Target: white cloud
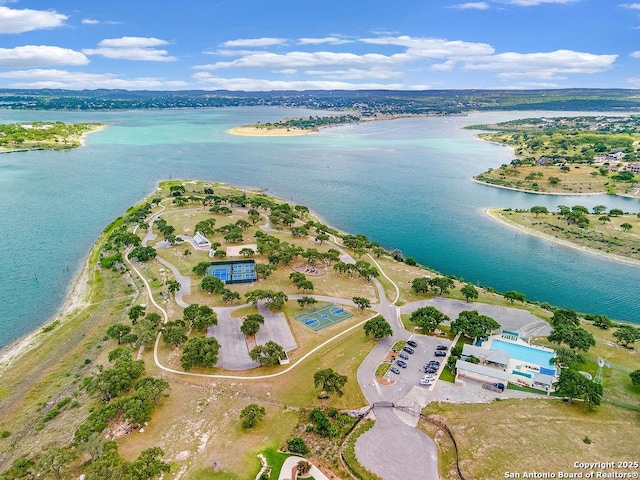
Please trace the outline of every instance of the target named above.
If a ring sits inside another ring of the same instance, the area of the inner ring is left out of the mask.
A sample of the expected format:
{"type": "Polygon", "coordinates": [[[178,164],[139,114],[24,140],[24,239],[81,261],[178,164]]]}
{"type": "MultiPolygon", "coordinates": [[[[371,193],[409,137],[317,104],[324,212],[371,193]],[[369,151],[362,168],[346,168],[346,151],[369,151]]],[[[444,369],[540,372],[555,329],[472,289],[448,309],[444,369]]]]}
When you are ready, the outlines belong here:
{"type": "Polygon", "coordinates": [[[194,78],[212,88],[217,89],[229,90],[260,91],[285,90],[348,90],[371,89],[386,89],[395,90],[403,88],[401,84],[359,83],[353,83],[336,81],[314,80],[300,80],[294,81],[272,80],[248,78],[224,78],[216,77],[206,72],[200,72],[193,75],[194,78]]]}
{"type": "Polygon", "coordinates": [[[59,65],[85,65],[89,63],[88,57],[81,53],[73,50],[55,46],[33,45],[27,45],[8,49],[0,48],[0,67],[23,68],[41,67],[59,65]]]}
{"type": "Polygon", "coordinates": [[[53,11],[45,10],[19,9],[14,9],[0,5],[0,33],[9,34],[21,33],[41,29],[53,28],[63,26],[68,18],[68,16],[53,11]]]}
{"type": "Polygon", "coordinates": [[[453,60],[447,60],[447,61],[437,64],[431,64],[430,69],[438,71],[448,71],[452,70],[455,66],[457,62],[453,60]]]}
{"type": "Polygon", "coordinates": [[[264,37],[259,38],[247,39],[239,39],[227,41],[222,44],[223,46],[228,47],[263,47],[281,45],[285,45],[287,42],[287,40],[282,38],[264,37]]]}
{"type": "Polygon", "coordinates": [[[207,55],[215,55],[233,57],[245,56],[258,53],[262,53],[262,50],[254,50],[232,49],[218,49],[214,50],[209,50],[201,52],[207,55]]]}
{"type": "Polygon", "coordinates": [[[503,3],[511,4],[519,6],[537,6],[543,4],[568,4],[577,2],[582,0],[502,0],[503,3]]]}
{"type": "Polygon", "coordinates": [[[640,77],[631,77],[626,80],[626,82],[630,84],[635,88],[640,88],[640,77]]]}
{"type": "Polygon", "coordinates": [[[254,53],[229,62],[218,62],[207,65],[197,65],[192,68],[200,70],[209,70],[227,68],[267,68],[271,69],[288,68],[334,67],[385,65],[396,64],[400,61],[392,57],[379,54],[370,54],[358,55],[350,53],[322,52],[310,52],[295,51],[282,54],[277,54],[269,52],[254,53]]]}
{"type": "Polygon", "coordinates": [[[131,79],[127,79],[115,74],[108,73],[100,74],[51,69],[31,69],[6,72],[0,73],[0,77],[15,81],[11,86],[17,88],[51,88],[74,89],[92,89],[103,88],[128,89],[180,88],[187,86],[187,82],[179,81],[167,81],[162,79],[150,77],[143,77],[131,79]]]}
{"type": "Polygon", "coordinates": [[[89,25],[106,24],[113,25],[118,24],[121,22],[111,21],[102,21],[95,19],[90,18],[86,18],[81,20],[81,23],[85,25],[89,25]]]}
{"type": "Polygon", "coordinates": [[[471,2],[467,3],[457,4],[450,7],[452,8],[464,10],[470,9],[481,10],[486,10],[490,8],[489,4],[486,2],[471,2]]]}
{"type": "Polygon", "coordinates": [[[349,68],[351,69],[331,70],[306,70],[304,73],[311,76],[321,76],[329,79],[350,80],[358,80],[370,78],[381,79],[400,78],[404,76],[404,72],[396,70],[380,69],[374,68],[366,69],[349,68]]]}
{"type": "Polygon", "coordinates": [[[524,54],[513,52],[509,52],[483,57],[473,57],[468,59],[464,66],[467,70],[500,72],[500,78],[518,78],[525,77],[535,79],[554,79],[559,74],[589,74],[602,72],[610,69],[618,55],[599,55],[568,50],[558,50],[552,52],[530,53],[524,54]]]}
{"type": "Polygon", "coordinates": [[[436,38],[427,38],[403,36],[392,37],[364,38],[360,40],[365,43],[383,45],[391,45],[407,47],[407,51],[403,54],[407,59],[418,58],[435,58],[464,57],[476,55],[489,55],[494,53],[494,49],[490,44],[482,43],[459,41],[452,41],[436,38]]]}
{"type": "Polygon", "coordinates": [[[617,6],[628,9],[633,9],[640,10],[640,3],[632,3],[628,4],[620,4],[617,6]]]}
{"type": "Polygon", "coordinates": [[[294,69],[283,69],[281,70],[274,70],[273,73],[281,74],[286,75],[294,75],[298,73],[298,70],[294,69]]]}
{"type": "Polygon", "coordinates": [[[328,36],[330,37],[312,38],[298,38],[298,44],[303,45],[308,45],[331,44],[335,44],[333,45],[342,44],[353,43],[353,40],[349,40],[342,38],[334,36],[328,36]]]}
{"type": "Polygon", "coordinates": [[[99,42],[97,49],[84,49],[83,52],[88,55],[100,55],[107,58],[140,61],[150,61],[165,62],[178,60],[173,56],[169,56],[167,50],[155,48],[159,46],[168,45],[167,41],[151,37],[120,37],[122,38],[105,39],[99,42]]]}
{"type": "Polygon", "coordinates": [[[634,58],[640,58],[640,51],[635,51],[631,53],[631,56],[634,58]]]}

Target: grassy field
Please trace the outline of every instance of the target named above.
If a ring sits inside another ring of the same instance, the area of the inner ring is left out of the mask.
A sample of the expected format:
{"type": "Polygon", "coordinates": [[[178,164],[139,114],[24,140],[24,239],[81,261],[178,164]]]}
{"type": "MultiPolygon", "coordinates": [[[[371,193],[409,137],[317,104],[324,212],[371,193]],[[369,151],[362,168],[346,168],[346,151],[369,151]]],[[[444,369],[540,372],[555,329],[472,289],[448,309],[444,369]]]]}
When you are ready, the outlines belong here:
{"type": "MultiPolygon", "coordinates": [[[[637,459],[637,442],[629,441],[640,436],[640,416],[627,410],[604,404],[596,409],[590,409],[581,403],[570,405],[558,400],[503,400],[489,404],[430,404],[425,408],[424,413],[446,423],[452,431],[460,449],[461,469],[465,477],[477,480],[503,478],[503,472],[548,471],[573,471],[573,463],[577,461],[594,461],[599,458],[608,461],[624,461],[630,458],[637,459]],[[585,436],[591,440],[590,445],[584,442],[585,436]]],[[[450,456],[448,448],[444,454],[450,456]]]]}
{"type": "Polygon", "coordinates": [[[601,221],[597,220],[603,215],[596,215],[592,214],[586,215],[590,222],[586,228],[581,228],[576,225],[569,225],[564,218],[553,214],[545,214],[538,216],[528,212],[502,211],[495,212],[507,221],[512,222],[525,228],[540,232],[551,237],[570,242],[578,246],[609,254],[616,255],[640,261],[640,219],[635,215],[607,216],[608,221],[601,221]],[[633,227],[627,231],[620,227],[624,224],[628,224],[633,227]]]}
{"type": "Polygon", "coordinates": [[[31,150],[65,150],[80,147],[81,139],[84,134],[103,128],[103,124],[89,123],[36,122],[30,123],[26,122],[22,124],[6,124],[0,125],[0,153],[31,150]]]}

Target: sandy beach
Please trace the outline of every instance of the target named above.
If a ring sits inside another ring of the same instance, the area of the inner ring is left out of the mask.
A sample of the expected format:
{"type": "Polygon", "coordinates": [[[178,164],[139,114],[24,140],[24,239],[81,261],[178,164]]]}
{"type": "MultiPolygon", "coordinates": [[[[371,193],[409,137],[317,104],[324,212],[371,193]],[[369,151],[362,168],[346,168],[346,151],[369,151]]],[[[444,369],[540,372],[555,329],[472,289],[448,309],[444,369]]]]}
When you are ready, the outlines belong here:
{"type": "Polygon", "coordinates": [[[638,260],[604,252],[576,244],[567,240],[562,239],[531,229],[525,227],[509,220],[500,213],[499,209],[493,208],[486,208],[482,210],[486,215],[502,224],[526,234],[530,235],[549,241],[568,247],[588,253],[636,266],[640,266],[640,261],[638,260]]]}
{"type": "Polygon", "coordinates": [[[318,131],[312,130],[280,128],[260,128],[249,126],[239,126],[226,131],[228,133],[234,135],[246,136],[265,137],[299,136],[315,134],[318,131]]]}
{"type": "Polygon", "coordinates": [[[88,284],[89,263],[87,258],[82,269],[75,278],[70,287],[65,298],[65,301],[56,315],[44,324],[40,326],[35,330],[23,337],[4,347],[0,351],[0,373],[5,370],[18,358],[23,354],[32,349],[37,347],[45,338],[47,334],[42,329],[56,322],[63,322],[71,313],[76,312],[88,305],[88,295],[89,291],[88,284]]]}
{"type": "Polygon", "coordinates": [[[108,126],[103,124],[104,125],[99,125],[97,126],[93,129],[83,133],[78,140],[81,146],[77,148],[79,148],[84,147],[86,143],[86,136],[92,133],[95,133],[103,130],[108,126]]]}

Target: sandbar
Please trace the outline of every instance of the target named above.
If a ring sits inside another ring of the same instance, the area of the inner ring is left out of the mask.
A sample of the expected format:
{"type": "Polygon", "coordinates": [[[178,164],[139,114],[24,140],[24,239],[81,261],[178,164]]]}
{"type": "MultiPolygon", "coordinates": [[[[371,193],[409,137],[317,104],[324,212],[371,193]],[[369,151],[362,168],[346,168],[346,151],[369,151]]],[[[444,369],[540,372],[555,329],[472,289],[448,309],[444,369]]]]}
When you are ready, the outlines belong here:
{"type": "Polygon", "coordinates": [[[250,126],[239,126],[226,131],[228,133],[233,135],[263,137],[268,136],[274,137],[287,136],[300,136],[313,134],[317,133],[317,130],[303,129],[277,128],[261,128],[250,126]]]}

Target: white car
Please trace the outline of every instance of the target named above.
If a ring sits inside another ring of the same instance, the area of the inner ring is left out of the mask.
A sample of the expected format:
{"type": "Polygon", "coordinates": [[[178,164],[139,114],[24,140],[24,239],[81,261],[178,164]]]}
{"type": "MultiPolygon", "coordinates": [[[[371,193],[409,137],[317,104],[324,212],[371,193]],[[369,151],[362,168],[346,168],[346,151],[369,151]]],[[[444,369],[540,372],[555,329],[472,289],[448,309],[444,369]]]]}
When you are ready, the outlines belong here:
{"type": "Polygon", "coordinates": [[[423,386],[430,386],[434,383],[433,379],[421,379],[420,381],[420,385],[423,386]]]}
{"type": "Polygon", "coordinates": [[[435,378],[436,377],[432,374],[427,374],[422,377],[422,380],[434,380],[435,378]]]}

